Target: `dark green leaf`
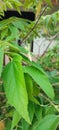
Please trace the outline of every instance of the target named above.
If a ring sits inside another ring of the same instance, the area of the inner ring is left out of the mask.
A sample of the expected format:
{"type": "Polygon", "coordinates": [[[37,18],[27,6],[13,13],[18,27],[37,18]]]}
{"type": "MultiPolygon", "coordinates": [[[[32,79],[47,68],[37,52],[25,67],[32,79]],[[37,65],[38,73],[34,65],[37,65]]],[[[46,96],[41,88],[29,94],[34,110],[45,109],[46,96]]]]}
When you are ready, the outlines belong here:
{"type": "Polygon", "coordinates": [[[35,107],[35,114],[37,118],[37,119],[39,122],[42,118],[42,107],[41,107],[37,105],[35,107]]]}
{"type": "MultiPolygon", "coordinates": [[[[32,122],[34,115],[35,110],[34,105],[32,102],[29,102],[28,108],[30,120],[32,122]]],[[[22,130],[28,130],[29,126],[29,125],[24,119],[22,122],[22,130]]]]}
{"type": "Polygon", "coordinates": [[[25,74],[25,80],[27,91],[29,99],[30,100],[37,104],[39,104],[38,100],[34,97],[34,87],[36,86],[33,86],[33,81],[31,77],[27,74],[25,74]]]}

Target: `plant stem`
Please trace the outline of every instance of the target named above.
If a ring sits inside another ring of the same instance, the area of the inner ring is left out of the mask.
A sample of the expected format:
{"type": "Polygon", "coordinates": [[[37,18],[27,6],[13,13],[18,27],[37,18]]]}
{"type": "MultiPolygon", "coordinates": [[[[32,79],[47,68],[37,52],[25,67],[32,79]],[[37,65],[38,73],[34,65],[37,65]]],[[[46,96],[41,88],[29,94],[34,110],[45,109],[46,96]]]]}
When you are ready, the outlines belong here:
{"type": "Polygon", "coordinates": [[[43,57],[47,51],[47,50],[51,44],[54,39],[59,35],[59,32],[53,36],[50,41],[48,45],[43,53],[40,57],[43,57]]]}
{"type": "Polygon", "coordinates": [[[54,104],[51,100],[42,94],[39,95],[41,96],[49,102],[50,102],[50,103],[59,113],[59,109],[58,106],[54,104]]]}
{"type": "Polygon", "coordinates": [[[21,42],[22,45],[30,36],[33,31],[36,27],[41,17],[44,13],[46,10],[48,6],[46,5],[44,9],[40,14],[37,20],[36,21],[35,25],[31,28],[31,29],[23,39],[21,42]]]}

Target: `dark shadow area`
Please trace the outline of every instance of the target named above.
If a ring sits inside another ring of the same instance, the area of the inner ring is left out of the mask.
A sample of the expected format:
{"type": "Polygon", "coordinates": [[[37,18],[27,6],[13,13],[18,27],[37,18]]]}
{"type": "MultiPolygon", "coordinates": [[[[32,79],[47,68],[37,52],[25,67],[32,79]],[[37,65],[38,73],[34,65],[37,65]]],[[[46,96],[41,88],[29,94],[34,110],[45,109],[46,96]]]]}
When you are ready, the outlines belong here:
{"type": "Polygon", "coordinates": [[[59,126],[58,126],[56,130],[59,130],[59,126]]]}
{"type": "Polygon", "coordinates": [[[22,11],[21,14],[16,11],[12,10],[13,11],[9,10],[5,12],[4,13],[4,17],[3,15],[2,19],[6,19],[11,17],[14,16],[20,18],[28,19],[29,20],[34,21],[35,17],[35,14],[32,12],[28,12],[22,11]]]}

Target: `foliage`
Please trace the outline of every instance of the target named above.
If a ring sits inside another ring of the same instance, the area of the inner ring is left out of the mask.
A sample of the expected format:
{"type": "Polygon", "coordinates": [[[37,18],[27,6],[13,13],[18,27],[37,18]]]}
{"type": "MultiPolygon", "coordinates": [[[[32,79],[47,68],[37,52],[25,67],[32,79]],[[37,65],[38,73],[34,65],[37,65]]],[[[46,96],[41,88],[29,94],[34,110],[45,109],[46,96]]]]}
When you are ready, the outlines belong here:
{"type": "Polygon", "coordinates": [[[40,60],[40,64],[42,64],[42,67],[47,71],[51,71],[55,70],[58,71],[59,69],[59,45],[57,43],[56,46],[55,46],[51,49],[49,49],[47,53],[41,58],[38,60],[40,60]]]}
{"type": "MultiPolygon", "coordinates": [[[[35,37],[38,33],[42,28],[42,22],[45,23],[46,17],[44,20],[43,14],[46,9],[47,5],[44,9],[43,5],[43,1],[40,1],[40,2],[36,0],[35,2],[31,0],[21,1],[21,2],[17,0],[8,0],[10,1],[2,0],[4,1],[1,0],[1,4],[0,15],[4,15],[4,11],[7,10],[7,7],[17,9],[20,13],[20,11],[19,7],[22,6],[22,8],[27,9],[31,9],[32,6],[33,11],[36,12],[36,20],[33,22],[26,20],[18,18],[13,17],[6,20],[4,20],[0,21],[0,67],[0,96],[1,94],[0,101],[1,99],[0,106],[1,110],[0,111],[1,112],[0,119],[0,126],[1,130],[5,129],[6,130],[16,130],[14,129],[21,130],[43,130],[45,126],[45,130],[54,130],[56,129],[59,122],[59,116],[55,114],[59,112],[59,109],[57,104],[56,104],[54,99],[55,95],[53,87],[51,81],[49,81],[49,77],[48,76],[37,62],[36,63],[32,61],[32,58],[29,52],[23,47],[16,44],[17,40],[20,39],[22,44],[25,42],[31,41],[31,38],[35,37]],[[3,65],[4,55],[7,55],[9,59],[9,61],[8,63],[3,65]],[[48,127],[46,127],[46,122],[48,123],[48,127]],[[39,3],[39,8],[38,6],[39,3]]],[[[44,1],[50,5],[48,6],[51,6],[51,2],[47,0],[44,1]]],[[[58,20],[58,16],[56,20],[55,24],[57,24],[58,20]]],[[[47,23],[48,26],[49,22],[49,20],[47,23]]],[[[50,19],[52,17],[51,15],[50,19]]],[[[46,25],[44,24],[43,24],[44,26],[46,25]]]]}
{"type": "Polygon", "coordinates": [[[43,68],[43,70],[44,68],[47,73],[51,82],[54,87],[56,95],[55,97],[56,99],[55,100],[58,104],[59,102],[59,95],[58,97],[59,89],[59,45],[57,44],[54,48],[50,50],[50,48],[48,51],[44,56],[39,59],[39,61],[41,65],[43,68]]]}
{"type": "Polygon", "coordinates": [[[44,17],[42,17],[42,18],[41,22],[42,20],[43,31],[43,33],[44,31],[43,36],[45,32],[45,34],[46,36],[51,37],[59,32],[59,26],[58,28],[59,18],[59,11],[55,12],[51,15],[48,15],[44,17]],[[43,21],[44,19],[44,23],[43,21]]]}

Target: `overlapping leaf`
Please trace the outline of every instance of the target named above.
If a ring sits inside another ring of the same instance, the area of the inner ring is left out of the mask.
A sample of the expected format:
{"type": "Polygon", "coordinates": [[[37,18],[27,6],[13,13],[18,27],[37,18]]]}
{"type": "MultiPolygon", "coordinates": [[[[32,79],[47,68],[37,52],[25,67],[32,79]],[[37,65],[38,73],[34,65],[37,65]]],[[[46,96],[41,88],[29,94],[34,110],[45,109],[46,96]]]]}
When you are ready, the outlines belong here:
{"type": "Polygon", "coordinates": [[[30,122],[28,115],[28,109],[27,111],[28,102],[28,98],[26,89],[24,77],[22,69],[21,61],[21,57],[15,56],[16,57],[12,60],[14,61],[12,61],[5,66],[2,77],[3,77],[4,86],[6,95],[9,103],[10,105],[15,107],[16,111],[18,111],[21,116],[28,122],[30,122]]]}
{"type": "Polygon", "coordinates": [[[48,115],[42,119],[37,125],[33,125],[35,126],[31,129],[34,130],[56,130],[57,126],[59,123],[59,116],[53,115],[48,115]]]}
{"type": "MultiPolygon", "coordinates": [[[[30,101],[28,106],[29,116],[32,123],[32,121],[34,116],[35,108],[33,103],[31,102],[30,101]]],[[[29,130],[30,125],[24,120],[22,120],[22,130],[29,130]]]]}
{"type": "Polygon", "coordinates": [[[12,123],[11,130],[17,125],[21,118],[20,114],[16,111],[15,110],[13,117],[12,123]]]}
{"type": "Polygon", "coordinates": [[[47,95],[49,98],[53,99],[54,97],[54,92],[52,87],[49,81],[47,76],[43,73],[42,74],[40,67],[39,69],[34,66],[27,66],[25,67],[24,68],[24,73],[28,73],[33,79],[41,88],[47,95]]]}
{"type": "Polygon", "coordinates": [[[38,87],[37,89],[36,86],[33,86],[33,81],[31,77],[27,74],[25,74],[25,79],[26,87],[29,99],[30,100],[37,104],[39,104],[39,101],[35,98],[35,94],[34,91],[36,91],[38,97],[39,91],[38,87]],[[38,91],[38,92],[37,93],[37,91],[38,91]]]}

